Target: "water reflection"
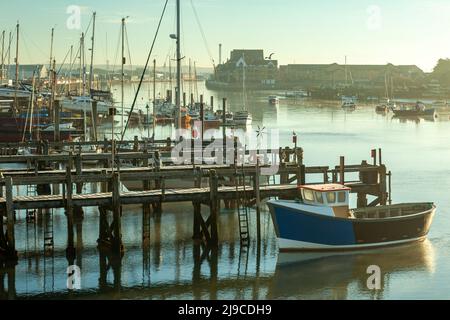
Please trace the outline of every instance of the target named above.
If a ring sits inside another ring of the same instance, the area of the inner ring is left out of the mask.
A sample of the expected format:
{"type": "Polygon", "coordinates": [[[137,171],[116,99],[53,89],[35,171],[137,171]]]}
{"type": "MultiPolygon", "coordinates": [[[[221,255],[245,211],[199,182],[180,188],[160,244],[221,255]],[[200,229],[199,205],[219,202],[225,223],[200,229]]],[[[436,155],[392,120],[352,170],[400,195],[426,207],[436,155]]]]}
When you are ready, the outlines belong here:
{"type": "Polygon", "coordinates": [[[356,294],[351,292],[351,287],[356,287],[357,295],[373,298],[383,298],[384,290],[389,287],[390,278],[397,273],[411,271],[427,273],[435,273],[435,260],[434,249],[430,241],[424,242],[395,247],[362,252],[348,253],[301,253],[297,254],[287,253],[279,254],[276,270],[274,275],[271,294],[272,298],[317,298],[346,299],[351,298],[356,294]],[[367,286],[367,281],[370,275],[367,271],[368,267],[374,265],[381,268],[381,290],[370,290],[367,286]]]}

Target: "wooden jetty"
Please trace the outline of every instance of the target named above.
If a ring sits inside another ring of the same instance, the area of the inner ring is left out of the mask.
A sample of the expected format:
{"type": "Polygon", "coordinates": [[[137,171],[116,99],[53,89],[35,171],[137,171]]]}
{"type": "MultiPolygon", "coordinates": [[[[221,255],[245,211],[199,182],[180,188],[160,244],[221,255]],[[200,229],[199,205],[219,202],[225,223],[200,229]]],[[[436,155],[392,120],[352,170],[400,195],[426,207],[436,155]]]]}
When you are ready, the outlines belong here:
{"type": "MultiPolygon", "coordinates": [[[[339,182],[352,188],[352,192],[358,195],[358,207],[385,205],[390,199],[390,174],[381,162],[377,164],[376,157],[372,165],[364,161],[357,165],[346,165],[343,156],[338,165],[333,168],[326,166],[306,167],[303,162],[303,150],[299,148],[282,148],[278,150],[264,150],[271,152],[278,157],[278,168],[271,183],[261,183],[261,171],[270,165],[248,164],[237,164],[237,158],[232,165],[165,165],[162,161],[150,163],[151,159],[161,159],[160,153],[168,152],[175,142],[169,140],[159,141],[160,145],[149,151],[147,142],[133,141],[134,151],[115,154],[116,159],[133,161],[136,166],[123,168],[119,166],[111,167],[111,153],[85,153],[50,154],[50,146],[54,148],[76,146],[76,143],[62,144],[57,143],[47,144],[40,155],[8,155],[0,156],[0,163],[28,163],[27,169],[7,170],[0,173],[0,256],[5,260],[17,259],[15,232],[15,211],[20,210],[37,210],[59,208],[64,209],[67,220],[67,258],[72,261],[75,257],[74,232],[74,218],[81,215],[83,207],[97,207],[100,213],[98,247],[119,255],[123,254],[121,219],[124,205],[143,205],[143,222],[148,220],[151,213],[162,214],[162,204],[173,202],[193,202],[193,239],[202,243],[207,247],[217,247],[219,240],[217,221],[222,202],[227,207],[232,208],[236,206],[260,206],[260,202],[267,198],[276,197],[291,199],[298,197],[298,186],[308,183],[318,183],[339,182]],[[165,188],[164,180],[175,178],[192,180],[192,188],[174,189],[165,188]],[[144,191],[121,191],[121,181],[143,181],[144,191]],[[36,186],[38,194],[28,195],[14,195],[15,186],[36,186]],[[83,194],[83,185],[88,183],[101,184],[101,191],[88,194],[83,194]],[[84,167],[84,162],[93,160],[100,162],[100,167],[84,167]],[[201,206],[209,206],[208,215],[205,219],[201,206]],[[367,203],[367,195],[375,196],[377,200],[367,203]],[[346,178],[348,174],[358,177],[352,180],[346,178]],[[206,178],[208,185],[201,185],[206,178]],[[320,176],[319,181],[311,179],[320,176]],[[51,190],[52,185],[57,187],[51,190]]],[[[248,217],[244,219],[239,218],[241,238],[248,238],[248,217]]],[[[259,210],[256,210],[258,242],[260,235],[260,227],[259,210]]],[[[143,223],[143,240],[149,231],[149,223],[143,223]]],[[[108,141],[100,141],[89,144],[103,145],[108,152],[108,141]]],[[[22,147],[17,145],[8,145],[3,148],[17,148],[22,147]]]]}

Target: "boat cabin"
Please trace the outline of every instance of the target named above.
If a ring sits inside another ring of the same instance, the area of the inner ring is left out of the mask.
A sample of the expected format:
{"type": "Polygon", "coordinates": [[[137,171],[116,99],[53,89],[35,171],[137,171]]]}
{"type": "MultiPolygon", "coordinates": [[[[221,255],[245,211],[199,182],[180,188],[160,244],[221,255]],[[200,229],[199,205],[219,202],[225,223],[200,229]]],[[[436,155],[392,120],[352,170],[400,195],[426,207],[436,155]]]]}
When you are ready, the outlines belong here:
{"type": "Polygon", "coordinates": [[[337,184],[321,184],[319,185],[304,185],[299,188],[302,200],[306,204],[325,208],[324,209],[322,214],[343,218],[353,218],[353,215],[349,208],[349,194],[351,189],[343,185],[337,184]],[[326,210],[327,207],[330,210],[326,210]]]}

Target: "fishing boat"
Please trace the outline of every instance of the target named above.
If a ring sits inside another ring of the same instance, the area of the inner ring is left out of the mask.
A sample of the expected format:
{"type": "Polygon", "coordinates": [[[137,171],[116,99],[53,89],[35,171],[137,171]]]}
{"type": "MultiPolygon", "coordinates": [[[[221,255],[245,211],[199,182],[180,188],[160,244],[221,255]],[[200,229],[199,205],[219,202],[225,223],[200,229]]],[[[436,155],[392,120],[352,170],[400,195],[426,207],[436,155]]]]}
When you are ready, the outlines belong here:
{"type": "Polygon", "coordinates": [[[352,111],[356,109],[356,102],[357,98],[355,97],[349,97],[343,96],[342,99],[342,103],[341,107],[345,110],[349,110],[352,111]]]}
{"type": "Polygon", "coordinates": [[[349,210],[349,195],[351,188],[338,184],[323,184],[321,185],[309,185],[299,187],[299,200],[290,201],[286,200],[272,200],[268,201],[279,245],[280,251],[310,251],[355,250],[387,246],[417,241],[424,240],[428,234],[436,208],[433,203],[412,203],[373,207],[349,210]]]}
{"type": "Polygon", "coordinates": [[[394,109],[393,111],[396,117],[431,117],[435,118],[436,116],[436,109],[432,108],[427,108],[423,103],[419,102],[418,102],[413,106],[405,106],[405,105],[400,108],[394,109]]]}
{"type": "Polygon", "coordinates": [[[274,105],[278,105],[280,102],[279,98],[277,97],[279,96],[272,95],[271,96],[270,95],[268,99],[269,103],[269,104],[274,105]]]}
{"type": "Polygon", "coordinates": [[[376,108],[376,112],[379,113],[388,113],[389,111],[389,107],[387,105],[383,104],[384,105],[377,105],[376,108]]]}

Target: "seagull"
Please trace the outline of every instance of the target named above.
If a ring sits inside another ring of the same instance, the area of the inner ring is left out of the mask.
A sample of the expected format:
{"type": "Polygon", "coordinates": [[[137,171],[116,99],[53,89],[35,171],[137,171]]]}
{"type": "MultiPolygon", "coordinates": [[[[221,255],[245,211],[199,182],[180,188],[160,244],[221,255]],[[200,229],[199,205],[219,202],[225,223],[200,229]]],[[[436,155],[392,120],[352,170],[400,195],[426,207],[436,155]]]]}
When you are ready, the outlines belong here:
{"type": "Polygon", "coordinates": [[[276,53],[271,53],[268,58],[267,56],[266,59],[271,60],[272,60],[272,56],[276,53]]]}

